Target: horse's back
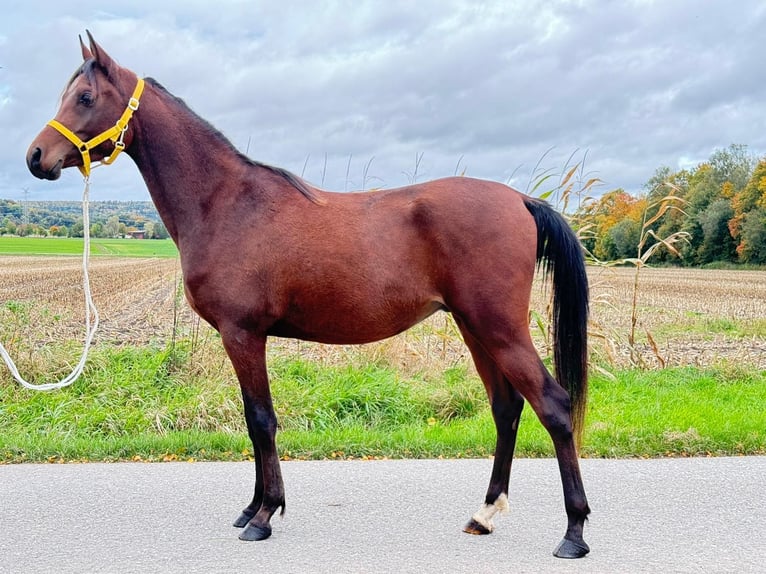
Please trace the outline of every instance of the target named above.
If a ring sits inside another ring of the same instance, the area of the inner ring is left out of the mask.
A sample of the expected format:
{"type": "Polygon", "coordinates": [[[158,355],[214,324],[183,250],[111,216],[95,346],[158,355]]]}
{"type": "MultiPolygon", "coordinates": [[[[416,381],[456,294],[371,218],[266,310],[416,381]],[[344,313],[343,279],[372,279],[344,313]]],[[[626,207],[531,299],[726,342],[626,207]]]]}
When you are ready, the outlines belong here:
{"type": "Polygon", "coordinates": [[[405,294],[409,285],[415,298],[431,292],[447,303],[467,293],[501,288],[498,282],[502,277],[505,289],[529,290],[536,262],[537,232],[533,217],[525,206],[524,195],[501,183],[464,177],[451,177],[389,190],[360,193],[328,193],[326,205],[311,209],[315,216],[321,212],[325,216],[312,218],[316,239],[329,245],[322,252],[338,251],[346,261],[354,260],[353,270],[367,283],[381,281],[405,294]]]}
{"type": "Polygon", "coordinates": [[[454,245],[475,246],[486,242],[500,234],[506,238],[535,232],[534,220],[524,205],[524,195],[502,183],[465,177],[450,177],[393,189],[351,193],[325,192],[326,206],[313,209],[311,219],[327,233],[334,227],[343,233],[355,233],[360,236],[385,238],[389,234],[386,230],[398,230],[419,237],[427,236],[432,242],[447,239],[454,245]],[[322,211],[325,217],[316,218],[322,211]]]}

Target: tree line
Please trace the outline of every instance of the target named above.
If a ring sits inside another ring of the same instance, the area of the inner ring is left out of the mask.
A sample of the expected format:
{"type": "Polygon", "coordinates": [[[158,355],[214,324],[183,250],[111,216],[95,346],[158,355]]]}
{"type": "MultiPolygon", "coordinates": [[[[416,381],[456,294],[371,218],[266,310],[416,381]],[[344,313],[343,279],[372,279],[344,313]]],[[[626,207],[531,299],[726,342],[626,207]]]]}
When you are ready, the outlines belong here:
{"type": "Polygon", "coordinates": [[[766,157],[759,159],[750,154],[745,145],[732,145],[725,149],[715,151],[708,160],[690,169],[673,170],[668,167],[660,167],[644,186],[643,193],[636,197],[621,189],[616,189],[596,198],[584,200],[571,218],[573,223],[582,230],[580,234],[584,246],[597,260],[608,261],[635,258],[640,243],[651,222],[651,236],[648,240],[655,243],[676,234],[683,239],[668,247],[660,246],[653,257],[655,261],[700,266],[719,262],[728,263],[766,264],[766,157]],[[651,221],[661,211],[661,217],[651,221]]]}
{"type": "MultiPolygon", "coordinates": [[[[48,202],[42,201],[19,202],[14,200],[0,199],[0,235],[71,237],[84,237],[84,228],[80,202],[52,201],[48,202]]],[[[146,238],[164,239],[169,237],[167,231],[152,203],[132,201],[124,202],[112,201],[90,203],[90,236],[104,238],[126,237],[141,230],[146,238]]]]}

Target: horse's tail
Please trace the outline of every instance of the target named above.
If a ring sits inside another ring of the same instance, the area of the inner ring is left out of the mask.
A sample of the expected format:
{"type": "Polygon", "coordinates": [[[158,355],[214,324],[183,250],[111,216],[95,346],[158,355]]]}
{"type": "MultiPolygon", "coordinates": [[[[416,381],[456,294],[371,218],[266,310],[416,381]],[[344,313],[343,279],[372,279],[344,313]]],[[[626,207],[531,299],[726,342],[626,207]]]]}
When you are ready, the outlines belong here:
{"type": "Polygon", "coordinates": [[[589,290],[582,248],[577,237],[565,219],[547,203],[533,198],[524,197],[525,206],[534,218],[537,228],[537,260],[546,278],[552,275],[553,286],[552,333],[554,344],[554,363],[558,382],[570,394],[572,425],[576,444],[580,444],[585,416],[587,400],[587,368],[588,364],[587,347],[587,327],[589,304],[589,290]]]}

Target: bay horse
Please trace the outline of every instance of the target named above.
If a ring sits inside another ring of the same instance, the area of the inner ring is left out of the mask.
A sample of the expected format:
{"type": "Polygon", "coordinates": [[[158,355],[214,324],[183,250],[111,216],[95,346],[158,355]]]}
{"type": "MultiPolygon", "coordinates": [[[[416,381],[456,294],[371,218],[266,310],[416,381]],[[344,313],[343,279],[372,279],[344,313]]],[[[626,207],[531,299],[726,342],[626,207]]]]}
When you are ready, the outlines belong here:
{"type": "Polygon", "coordinates": [[[268,382],[265,355],[267,337],[287,337],[333,344],[363,344],[396,335],[439,310],[452,313],[487,391],[497,432],[495,457],[485,501],[463,529],[470,534],[492,533],[494,513],[507,510],[510,472],[521,412],[526,400],[551,436],[558,462],[569,526],[554,555],[578,559],[590,551],[581,534],[589,510],[580,473],[577,450],[586,405],[588,286],[581,246],[565,219],[550,206],[499,183],[459,176],[374,192],[336,193],[320,190],[285,170],[256,162],[239,153],[225,137],[152,78],[143,79],[115,62],[88,32],[89,47],[80,39],[83,61],[64,88],[58,113],[31,143],[25,160],[35,177],[55,181],[66,167],[77,166],[88,177],[91,161],[112,162],[122,150],[136,163],[161,217],[179,251],[186,296],[192,308],[219,332],[240,384],[247,429],[254,448],[255,483],[253,499],[234,522],[243,540],[264,540],[271,535],[270,520],[277,510],[285,510],[284,489],[275,438],[277,423],[268,382]],[[529,306],[533,278],[537,265],[552,279],[554,359],[557,380],[550,375],[533,346],[529,329],[529,306]]]}

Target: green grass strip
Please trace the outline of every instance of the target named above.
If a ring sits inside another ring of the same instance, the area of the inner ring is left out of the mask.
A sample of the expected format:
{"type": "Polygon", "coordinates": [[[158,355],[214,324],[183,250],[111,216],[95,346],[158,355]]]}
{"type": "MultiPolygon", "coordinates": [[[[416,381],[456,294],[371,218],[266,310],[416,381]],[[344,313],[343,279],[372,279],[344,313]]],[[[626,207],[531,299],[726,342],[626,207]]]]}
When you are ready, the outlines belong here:
{"type": "MultiPolygon", "coordinates": [[[[0,461],[243,460],[251,456],[243,418],[238,385],[227,365],[205,365],[182,345],[172,352],[162,348],[96,348],[82,380],[63,390],[39,394],[16,386],[6,373],[0,380],[0,461]]],[[[481,383],[461,367],[432,376],[404,378],[384,363],[324,367],[301,359],[274,357],[270,363],[273,395],[280,422],[279,445],[282,457],[304,459],[385,457],[392,458],[485,457],[493,454],[495,430],[481,383]]],[[[710,369],[682,368],[653,371],[621,371],[612,379],[595,375],[591,381],[590,405],[582,454],[589,457],[649,457],[766,454],[766,372],[730,367],[710,369]]],[[[550,440],[528,405],[524,411],[517,444],[517,456],[534,457],[554,455],[550,440]]]]}
{"type": "MultiPolygon", "coordinates": [[[[91,256],[104,255],[118,257],[158,257],[169,258],[176,257],[178,253],[176,246],[170,239],[158,240],[118,239],[91,238],[91,256]]],[[[0,241],[0,254],[5,255],[81,255],[83,248],[83,238],[29,237],[1,236],[0,241]]]]}

